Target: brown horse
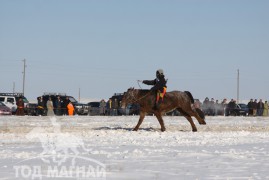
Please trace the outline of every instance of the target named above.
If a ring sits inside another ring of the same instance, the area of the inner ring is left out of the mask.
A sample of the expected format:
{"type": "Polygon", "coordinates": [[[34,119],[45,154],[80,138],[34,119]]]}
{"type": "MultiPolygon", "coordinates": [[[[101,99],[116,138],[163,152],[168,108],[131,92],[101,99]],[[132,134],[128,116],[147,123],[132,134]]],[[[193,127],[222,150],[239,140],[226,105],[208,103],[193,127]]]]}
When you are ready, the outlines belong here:
{"type": "Polygon", "coordinates": [[[189,121],[192,127],[192,131],[196,133],[197,129],[191,117],[192,115],[198,120],[199,124],[206,124],[203,112],[199,109],[193,108],[192,104],[194,100],[190,92],[186,91],[185,92],[177,91],[167,92],[164,97],[163,101],[160,99],[162,101],[157,109],[154,107],[156,99],[156,92],[149,90],[140,90],[131,88],[126,92],[124,93],[121,105],[124,109],[128,103],[136,103],[140,105],[140,116],[137,126],[132,130],[137,131],[142,123],[147,113],[153,113],[157,118],[161,126],[161,132],[166,130],[162,116],[164,113],[169,112],[176,109],[189,121]]]}

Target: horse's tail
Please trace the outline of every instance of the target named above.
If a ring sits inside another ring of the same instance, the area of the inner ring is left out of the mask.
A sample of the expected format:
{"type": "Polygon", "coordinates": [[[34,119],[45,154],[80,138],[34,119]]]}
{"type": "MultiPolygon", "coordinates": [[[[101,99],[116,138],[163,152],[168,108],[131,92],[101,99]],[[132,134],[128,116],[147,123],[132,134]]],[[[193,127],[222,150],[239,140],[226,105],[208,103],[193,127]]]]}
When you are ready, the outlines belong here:
{"type": "MultiPolygon", "coordinates": [[[[201,109],[197,108],[195,108],[195,109],[199,116],[203,119],[205,119],[205,117],[204,113],[201,109]]],[[[188,96],[190,98],[192,105],[194,103],[194,99],[192,95],[189,91],[184,91],[188,96]]]]}
{"type": "Polygon", "coordinates": [[[189,91],[183,91],[188,95],[189,99],[190,97],[191,103],[194,103],[194,99],[192,95],[189,91]]]}
{"type": "Polygon", "coordinates": [[[200,109],[199,108],[195,108],[196,111],[200,117],[201,118],[204,120],[205,118],[204,112],[200,109]]]}

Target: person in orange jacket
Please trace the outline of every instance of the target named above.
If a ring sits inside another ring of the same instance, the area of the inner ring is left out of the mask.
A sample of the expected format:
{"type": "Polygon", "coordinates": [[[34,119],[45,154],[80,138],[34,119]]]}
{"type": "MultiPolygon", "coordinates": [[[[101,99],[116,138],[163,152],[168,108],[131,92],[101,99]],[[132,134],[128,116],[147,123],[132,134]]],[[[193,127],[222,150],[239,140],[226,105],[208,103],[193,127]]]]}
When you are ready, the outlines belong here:
{"type": "Polygon", "coordinates": [[[74,110],[75,110],[73,105],[70,101],[68,105],[67,104],[68,114],[69,116],[73,116],[74,114],[74,110]]]}

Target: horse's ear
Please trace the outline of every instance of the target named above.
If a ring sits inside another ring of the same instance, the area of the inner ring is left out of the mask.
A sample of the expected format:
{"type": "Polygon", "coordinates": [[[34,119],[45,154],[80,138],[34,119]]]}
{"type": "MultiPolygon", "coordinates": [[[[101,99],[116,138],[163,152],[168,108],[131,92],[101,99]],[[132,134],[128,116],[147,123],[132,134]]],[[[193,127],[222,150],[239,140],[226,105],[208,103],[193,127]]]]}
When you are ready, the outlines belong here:
{"type": "Polygon", "coordinates": [[[134,90],[134,87],[131,89],[134,90]]]}

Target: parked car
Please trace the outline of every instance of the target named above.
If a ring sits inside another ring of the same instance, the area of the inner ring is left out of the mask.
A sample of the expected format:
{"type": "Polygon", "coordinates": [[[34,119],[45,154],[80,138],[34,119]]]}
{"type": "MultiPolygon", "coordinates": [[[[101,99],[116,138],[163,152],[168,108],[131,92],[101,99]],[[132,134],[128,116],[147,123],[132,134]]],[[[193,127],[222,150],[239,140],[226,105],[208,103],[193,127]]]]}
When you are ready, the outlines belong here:
{"type": "Polygon", "coordinates": [[[245,115],[243,116],[248,116],[249,114],[249,109],[247,105],[247,104],[240,103],[237,105],[240,106],[241,110],[242,110],[245,112],[241,114],[245,115]]]}
{"type": "Polygon", "coordinates": [[[225,113],[226,116],[244,116],[248,115],[248,108],[246,108],[247,106],[248,105],[244,104],[240,103],[242,104],[236,104],[235,107],[232,107],[226,106],[225,113]]]}
{"type": "Polygon", "coordinates": [[[100,102],[90,102],[86,105],[88,105],[88,115],[92,116],[99,115],[100,115],[100,102]]]}
{"type": "Polygon", "coordinates": [[[11,109],[4,104],[5,103],[0,102],[0,115],[12,115],[12,113],[11,109]]]}
{"type": "Polygon", "coordinates": [[[38,115],[37,112],[37,104],[35,103],[30,103],[28,104],[27,113],[29,115],[34,116],[38,115]]]}
{"type": "Polygon", "coordinates": [[[0,93],[0,102],[1,102],[11,109],[13,115],[14,113],[15,115],[17,108],[16,102],[17,103],[20,97],[21,98],[22,98],[24,102],[25,110],[25,114],[27,114],[29,102],[26,97],[23,96],[23,93],[0,93]]]}

